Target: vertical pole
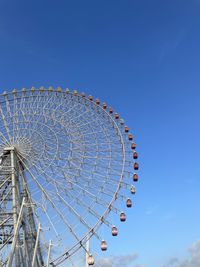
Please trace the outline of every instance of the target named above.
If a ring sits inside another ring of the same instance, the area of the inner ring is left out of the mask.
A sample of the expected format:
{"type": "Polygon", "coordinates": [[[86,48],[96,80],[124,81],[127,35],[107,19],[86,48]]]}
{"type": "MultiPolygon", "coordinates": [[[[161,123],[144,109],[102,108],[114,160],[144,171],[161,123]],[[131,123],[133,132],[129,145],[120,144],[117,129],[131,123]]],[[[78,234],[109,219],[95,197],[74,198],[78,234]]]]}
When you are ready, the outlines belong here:
{"type": "MultiPolygon", "coordinates": [[[[12,188],[13,206],[13,218],[14,232],[16,232],[15,229],[16,231],[18,217],[17,212],[17,204],[18,206],[17,199],[17,178],[15,174],[15,160],[14,147],[11,147],[10,149],[11,167],[11,172],[12,184],[12,188]]],[[[16,267],[20,267],[19,256],[19,245],[18,238],[19,238],[17,235],[17,237],[16,241],[15,256],[15,265],[16,267]]],[[[18,232],[17,233],[18,236],[18,232]]]]}
{"type": "Polygon", "coordinates": [[[51,250],[52,245],[52,241],[50,239],[48,251],[47,262],[47,267],[49,267],[50,260],[51,250]]]}
{"type": "Polygon", "coordinates": [[[35,267],[36,258],[37,256],[38,247],[40,232],[41,229],[40,222],[38,226],[37,237],[36,238],[34,250],[32,262],[32,267],[35,267]]]}
{"type": "MultiPolygon", "coordinates": [[[[23,225],[24,241],[23,239],[24,247],[24,254],[27,265],[27,266],[31,266],[31,263],[30,250],[28,242],[27,227],[26,225],[23,225]]],[[[23,193],[25,199],[26,207],[26,211],[29,209],[29,208],[30,203],[29,205],[28,195],[26,187],[26,183],[25,178],[23,174],[23,169],[22,171],[20,164],[18,167],[20,171],[22,179],[23,193]]],[[[28,221],[28,217],[26,212],[26,220],[27,219],[28,221]]]]}
{"type": "MultiPolygon", "coordinates": [[[[13,257],[15,253],[16,256],[15,252],[18,239],[18,235],[23,216],[22,216],[24,204],[24,198],[23,198],[20,210],[18,219],[16,225],[14,232],[14,238],[13,236],[11,251],[10,256],[8,260],[7,267],[11,267],[12,265],[13,257]]],[[[14,266],[16,267],[16,265],[14,266]]]]}
{"type": "MultiPolygon", "coordinates": [[[[24,173],[22,169],[19,168],[21,177],[22,177],[22,183],[24,191],[24,195],[26,200],[27,206],[27,219],[29,226],[31,228],[32,236],[36,231],[36,227],[33,211],[32,204],[33,206],[31,196],[28,188],[26,178],[24,173]]],[[[33,243],[29,244],[30,240],[32,243],[32,240],[29,239],[28,241],[26,240],[27,245],[27,249],[28,253],[27,252],[29,264],[28,266],[31,266],[31,264],[33,257],[35,247],[32,246],[32,244],[33,243]]],[[[42,265],[43,265],[43,259],[41,249],[39,245],[37,248],[37,252],[36,256],[37,264],[42,265]]]]}
{"type": "MultiPolygon", "coordinates": [[[[26,265],[26,266],[30,266],[31,265],[31,261],[29,253],[30,253],[29,248],[27,242],[27,232],[26,227],[23,223],[23,230],[24,234],[23,238],[24,250],[24,254],[23,254],[25,259],[26,265]]],[[[27,201],[25,200],[26,201],[26,205],[27,205],[27,201]]]]}
{"type": "Polygon", "coordinates": [[[89,238],[86,242],[86,267],[88,267],[88,257],[90,253],[89,254],[90,250],[90,247],[89,238]]]}

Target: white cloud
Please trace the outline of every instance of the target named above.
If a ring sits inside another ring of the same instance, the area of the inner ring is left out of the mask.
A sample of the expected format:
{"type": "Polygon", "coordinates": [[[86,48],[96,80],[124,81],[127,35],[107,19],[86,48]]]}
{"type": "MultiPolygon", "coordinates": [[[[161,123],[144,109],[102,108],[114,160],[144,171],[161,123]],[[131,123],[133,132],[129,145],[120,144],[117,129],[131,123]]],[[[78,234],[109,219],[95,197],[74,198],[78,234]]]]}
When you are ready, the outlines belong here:
{"type": "MultiPolygon", "coordinates": [[[[176,257],[172,257],[172,258],[168,260],[168,262],[161,266],[164,267],[200,267],[200,240],[198,241],[193,243],[188,249],[189,254],[188,258],[184,259],[181,259],[176,257]]],[[[144,267],[148,267],[141,264],[137,264],[135,261],[139,258],[137,253],[130,253],[130,254],[118,256],[112,256],[107,258],[103,258],[97,261],[96,263],[98,267],[144,267]]]]}
{"type": "Polygon", "coordinates": [[[138,257],[139,256],[135,253],[130,253],[130,254],[118,256],[112,256],[108,258],[104,258],[99,260],[98,259],[97,266],[102,267],[129,267],[138,257]]]}
{"type": "Polygon", "coordinates": [[[113,267],[113,262],[112,258],[103,258],[105,259],[100,259],[97,264],[101,267],[101,266],[104,267],[113,267]]]}
{"type": "Polygon", "coordinates": [[[193,243],[191,247],[188,249],[189,253],[189,258],[187,259],[182,260],[177,258],[172,258],[168,261],[169,262],[162,267],[200,267],[200,240],[198,241],[193,243]]]}

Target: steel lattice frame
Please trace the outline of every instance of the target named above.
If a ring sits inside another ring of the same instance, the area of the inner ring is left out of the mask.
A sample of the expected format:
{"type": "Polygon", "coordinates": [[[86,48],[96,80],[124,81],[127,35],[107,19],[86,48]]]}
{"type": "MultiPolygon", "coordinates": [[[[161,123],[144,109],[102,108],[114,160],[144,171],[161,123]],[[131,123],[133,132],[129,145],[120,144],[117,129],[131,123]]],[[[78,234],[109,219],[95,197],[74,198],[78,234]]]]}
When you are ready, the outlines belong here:
{"type": "Polygon", "coordinates": [[[93,235],[101,244],[102,240],[98,232],[99,225],[104,224],[112,229],[113,225],[109,221],[108,214],[112,211],[122,217],[126,215],[115,205],[117,200],[125,201],[128,207],[133,206],[130,198],[126,196],[126,190],[135,194],[135,189],[130,180],[137,181],[138,177],[134,170],[138,170],[137,157],[133,138],[123,120],[105,104],[101,105],[99,100],[94,101],[91,96],[87,97],[83,94],[79,94],[75,91],[56,89],[51,88],[47,89],[43,88],[18,91],[14,91],[0,95],[0,259],[2,266],[36,266],[46,266],[50,264],[56,266],[68,259],[81,247],[88,253],[86,243],[93,235]],[[50,255],[52,244],[57,244],[55,255],[50,255]],[[9,262],[12,252],[15,263],[9,262]],[[14,233],[18,233],[16,241],[14,233]]]}

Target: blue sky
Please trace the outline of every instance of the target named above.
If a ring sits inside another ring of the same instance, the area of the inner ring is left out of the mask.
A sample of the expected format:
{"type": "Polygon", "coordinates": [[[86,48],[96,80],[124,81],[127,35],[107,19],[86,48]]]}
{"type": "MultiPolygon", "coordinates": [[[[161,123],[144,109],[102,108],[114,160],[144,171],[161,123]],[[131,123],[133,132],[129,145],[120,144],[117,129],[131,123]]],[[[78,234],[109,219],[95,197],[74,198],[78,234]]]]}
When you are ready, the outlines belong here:
{"type": "Polygon", "coordinates": [[[164,267],[174,257],[178,259],[172,266],[197,267],[198,263],[192,262],[193,254],[188,254],[188,248],[195,246],[200,238],[199,224],[200,220],[199,189],[200,185],[200,126],[199,122],[200,106],[200,0],[172,0],[168,1],[150,0],[102,0],[70,1],[66,0],[52,1],[0,0],[0,91],[33,86],[57,86],[75,88],[101,98],[117,109],[134,133],[137,142],[141,168],[140,173],[141,179],[137,186],[137,194],[134,208],[130,213],[126,226],[122,226],[122,234],[110,247],[108,257],[118,254],[123,256],[138,255],[129,266],[164,267]]]}

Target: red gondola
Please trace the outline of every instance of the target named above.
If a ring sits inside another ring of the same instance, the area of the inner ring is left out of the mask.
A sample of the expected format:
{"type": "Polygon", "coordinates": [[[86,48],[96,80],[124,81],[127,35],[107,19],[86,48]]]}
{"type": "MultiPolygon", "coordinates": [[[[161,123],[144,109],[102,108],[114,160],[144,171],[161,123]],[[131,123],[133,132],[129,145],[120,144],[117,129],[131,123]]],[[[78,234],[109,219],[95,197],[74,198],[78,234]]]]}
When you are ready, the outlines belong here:
{"type": "Polygon", "coordinates": [[[133,158],[136,159],[138,158],[138,153],[136,152],[133,153],[133,158]]]}
{"type": "Polygon", "coordinates": [[[134,164],[134,170],[138,170],[139,169],[139,165],[136,161],[134,164]]]}
{"type": "Polygon", "coordinates": [[[125,127],[125,132],[128,133],[129,131],[129,129],[126,125],[125,127]]]}
{"type": "Polygon", "coordinates": [[[138,181],[138,174],[135,173],[133,176],[133,181],[136,182],[138,181]]]}
{"type": "Polygon", "coordinates": [[[116,226],[113,226],[112,229],[112,236],[117,236],[118,234],[118,230],[116,226]]]}
{"type": "Polygon", "coordinates": [[[107,249],[107,242],[104,240],[102,240],[101,245],[101,249],[102,251],[106,251],[107,249]]]}
{"type": "Polygon", "coordinates": [[[133,135],[131,134],[130,133],[128,137],[130,141],[133,140],[133,135]]]}
{"type": "Polygon", "coordinates": [[[115,119],[119,119],[119,114],[117,112],[115,115],[115,119]]]}
{"type": "Polygon", "coordinates": [[[111,114],[113,113],[113,109],[111,107],[109,110],[110,115],[111,114]]]}
{"type": "Polygon", "coordinates": [[[132,206],[132,201],[129,197],[129,199],[127,199],[126,204],[127,208],[133,207],[132,206]]]}
{"type": "Polygon", "coordinates": [[[100,104],[100,100],[98,99],[96,99],[96,104],[99,105],[100,104]]]}
{"type": "Polygon", "coordinates": [[[105,103],[103,103],[103,109],[106,109],[107,108],[107,104],[105,103]]]}
{"type": "Polygon", "coordinates": [[[136,145],[137,144],[133,143],[132,142],[131,147],[134,151],[136,149],[136,145]]]}
{"type": "Polygon", "coordinates": [[[126,216],[124,212],[121,212],[120,216],[120,220],[121,222],[125,222],[126,220],[126,216]]]}

